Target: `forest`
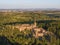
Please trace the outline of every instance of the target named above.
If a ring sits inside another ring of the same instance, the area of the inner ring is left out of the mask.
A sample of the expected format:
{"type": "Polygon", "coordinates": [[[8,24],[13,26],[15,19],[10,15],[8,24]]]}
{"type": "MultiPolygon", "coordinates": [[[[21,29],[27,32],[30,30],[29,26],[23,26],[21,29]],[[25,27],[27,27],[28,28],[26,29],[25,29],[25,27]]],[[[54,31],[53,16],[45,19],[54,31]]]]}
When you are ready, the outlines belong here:
{"type": "MultiPolygon", "coordinates": [[[[0,45],[60,45],[60,13],[49,14],[48,12],[41,12],[43,13],[39,12],[25,11],[27,12],[0,12],[0,45]],[[31,24],[35,21],[33,20],[36,19],[37,25],[37,26],[46,30],[47,31],[52,32],[50,33],[49,33],[46,35],[42,37],[35,38],[32,33],[32,31],[28,30],[23,31],[21,32],[16,28],[13,29],[13,26],[21,24],[31,24]],[[24,33],[25,32],[27,33],[24,33]],[[52,33],[52,34],[51,35],[51,33],[52,33]]],[[[52,13],[53,13],[53,12],[52,11],[52,13]]]]}

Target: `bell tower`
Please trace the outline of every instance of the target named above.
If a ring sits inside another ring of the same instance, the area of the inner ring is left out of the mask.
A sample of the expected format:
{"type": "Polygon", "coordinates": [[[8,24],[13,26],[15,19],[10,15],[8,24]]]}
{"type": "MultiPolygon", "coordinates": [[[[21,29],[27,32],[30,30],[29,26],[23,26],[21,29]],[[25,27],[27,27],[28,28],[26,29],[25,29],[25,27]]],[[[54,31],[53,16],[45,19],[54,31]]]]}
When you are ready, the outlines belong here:
{"type": "Polygon", "coordinates": [[[35,17],[34,19],[34,26],[36,27],[37,26],[36,19],[35,17]]]}
{"type": "Polygon", "coordinates": [[[36,15],[36,13],[32,13],[33,16],[32,17],[34,22],[32,23],[34,23],[34,27],[37,27],[36,18],[37,13],[36,15]]]}

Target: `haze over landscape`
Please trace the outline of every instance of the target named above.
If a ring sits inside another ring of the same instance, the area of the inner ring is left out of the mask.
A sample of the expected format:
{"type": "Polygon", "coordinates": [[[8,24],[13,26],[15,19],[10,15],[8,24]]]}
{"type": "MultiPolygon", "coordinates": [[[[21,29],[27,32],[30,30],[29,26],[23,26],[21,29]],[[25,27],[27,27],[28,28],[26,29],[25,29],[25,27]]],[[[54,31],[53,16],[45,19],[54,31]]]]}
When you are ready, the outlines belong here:
{"type": "Polygon", "coordinates": [[[60,0],[0,0],[0,9],[24,9],[37,8],[55,8],[60,9],[60,0]]]}
{"type": "Polygon", "coordinates": [[[60,0],[0,0],[0,45],[60,45],[60,0]]]}

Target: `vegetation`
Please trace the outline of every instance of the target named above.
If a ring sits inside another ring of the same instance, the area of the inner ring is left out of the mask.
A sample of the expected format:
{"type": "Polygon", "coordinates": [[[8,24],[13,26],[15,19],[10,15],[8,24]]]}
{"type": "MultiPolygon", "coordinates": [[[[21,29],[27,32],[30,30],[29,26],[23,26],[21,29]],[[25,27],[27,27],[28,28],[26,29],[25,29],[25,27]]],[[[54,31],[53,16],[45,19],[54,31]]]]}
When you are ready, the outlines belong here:
{"type": "Polygon", "coordinates": [[[60,17],[60,14],[53,14],[55,15],[51,14],[53,15],[52,17],[49,13],[48,15],[44,13],[40,13],[28,12],[22,12],[24,13],[16,12],[0,12],[0,45],[60,45],[60,20],[58,19],[60,19],[59,15],[60,17]],[[13,26],[21,24],[26,23],[30,24],[34,22],[34,17],[36,17],[37,26],[40,27],[44,28],[45,30],[51,32],[49,34],[42,37],[35,38],[32,33],[32,31],[26,30],[21,32],[16,28],[13,29],[13,26]],[[58,17],[59,17],[59,18],[58,18],[58,17]]]}

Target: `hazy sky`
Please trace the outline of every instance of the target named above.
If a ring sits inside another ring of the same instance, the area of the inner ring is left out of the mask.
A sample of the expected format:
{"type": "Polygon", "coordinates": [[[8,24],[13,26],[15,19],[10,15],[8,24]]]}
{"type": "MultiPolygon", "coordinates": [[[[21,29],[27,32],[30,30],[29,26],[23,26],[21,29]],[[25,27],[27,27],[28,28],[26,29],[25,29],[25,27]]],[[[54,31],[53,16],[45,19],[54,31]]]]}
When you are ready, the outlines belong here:
{"type": "Polygon", "coordinates": [[[0,0],[0,9],[12,9],[17,8],[15,9],[20,8],[60,8],[60,0],[0,0]]]}

